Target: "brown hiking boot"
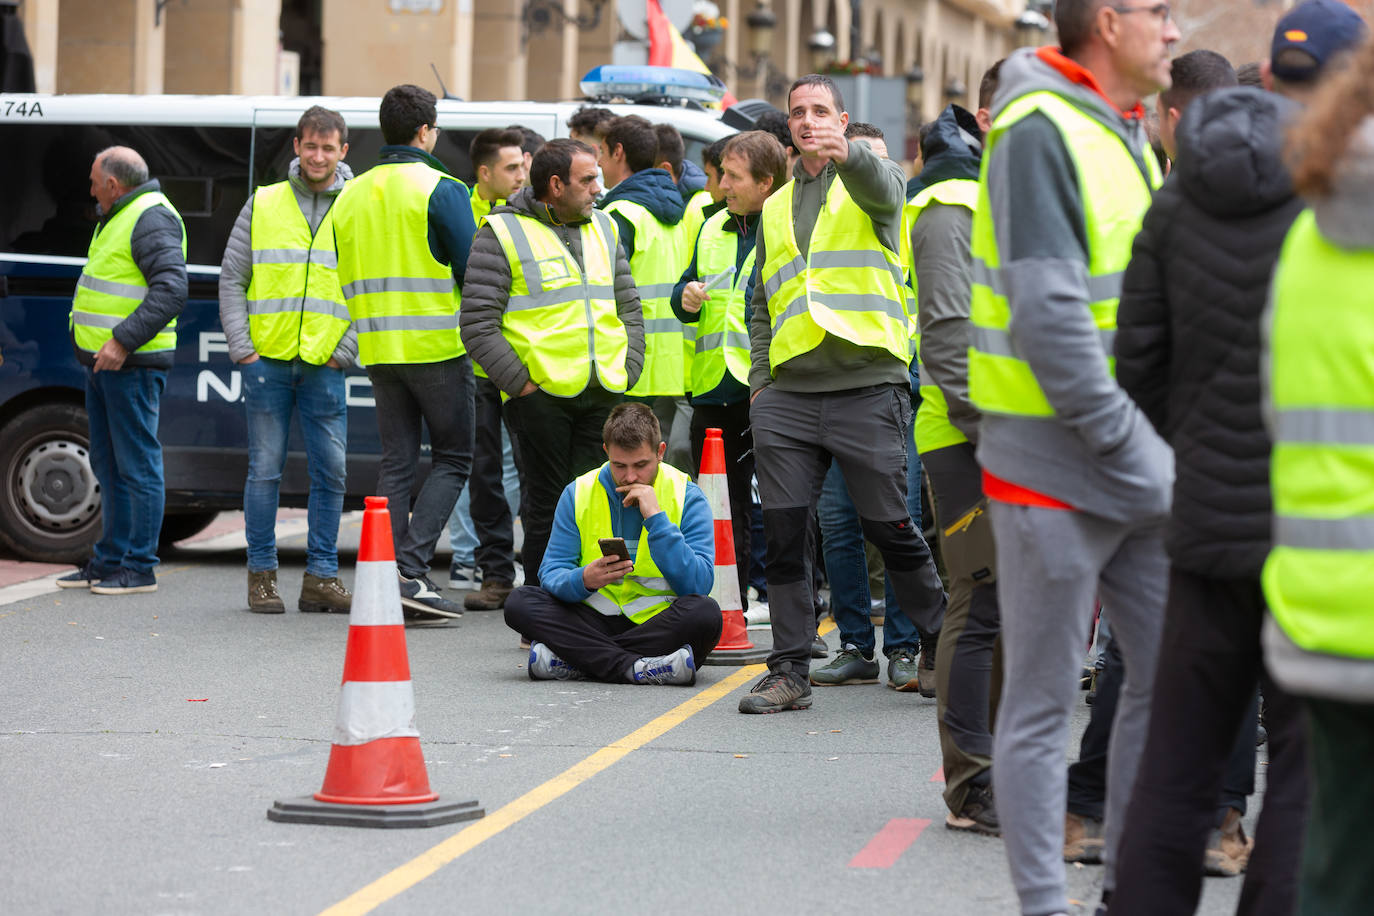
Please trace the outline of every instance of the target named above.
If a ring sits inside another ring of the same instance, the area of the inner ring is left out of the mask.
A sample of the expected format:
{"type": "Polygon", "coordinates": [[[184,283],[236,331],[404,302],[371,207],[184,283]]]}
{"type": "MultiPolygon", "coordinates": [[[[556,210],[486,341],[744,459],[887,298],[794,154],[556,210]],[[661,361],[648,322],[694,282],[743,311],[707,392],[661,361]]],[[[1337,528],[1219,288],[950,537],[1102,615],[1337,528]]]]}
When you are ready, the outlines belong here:
{"type": "Polygon", "coordinates": [[[937,695],[936,660],[936,652],[938,641],[938,633],[929,639],[922,639],[919,662],[917,666],[917,687],[921,696],[934,699],[937,695]]]}
{"type": "Polygon", "coordinates": [[[1233,877],[1242,874],[1246,869],[1254,841],[1246,836],[1241,821],[1241,813],[1236,808],[1228,808],[1221,826],[1211,832],[1204,860],[1206,874],[1214,876],[1233,877]]]}
{"type": "Polygon", "coordinates": [[[348,613],[351,609],[351,594],[338,577],[323,578],[306,573],[303,580],[301,592],[298,601],[298,611],[305,612],[348,613]]]}
{"type": "Polygon", "coordinates": [[[276,569],[258,572],[248,571],[248,594],[249,610],[256,613],[279,614],[284,613],[285,607],[277,589],[276,569]]]}
{"type": "Polygon", "coordinates": [[[480,590],[465,596],[463,603],[464,609],[478,611],[499,610],[503,608],[505,600],[513,590],[513,582],[497,579],[484,579],[480,590]]]}
{"type": "Polygon", "coordinates": [[[1070,813],[1065,814],[1063,858],[1065,862],[1078,862],[1088,864],[1100,864],[1105,846],[1102,821],[1070,813]]]}

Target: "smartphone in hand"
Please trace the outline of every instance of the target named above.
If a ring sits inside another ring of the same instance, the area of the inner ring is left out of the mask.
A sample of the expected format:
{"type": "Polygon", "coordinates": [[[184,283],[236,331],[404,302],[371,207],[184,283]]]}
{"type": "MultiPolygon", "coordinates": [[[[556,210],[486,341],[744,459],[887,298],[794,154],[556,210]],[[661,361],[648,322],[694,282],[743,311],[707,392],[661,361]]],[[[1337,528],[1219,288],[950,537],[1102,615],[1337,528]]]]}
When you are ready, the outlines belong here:
{"type": "Polygon", "coordinates": [[[598,539],[598,544],[603,555],[607,557],[613,557],[622,560],[627,561],[631,560],[627,547],[623,538],[617,537],[603,538],[598,539]]]}

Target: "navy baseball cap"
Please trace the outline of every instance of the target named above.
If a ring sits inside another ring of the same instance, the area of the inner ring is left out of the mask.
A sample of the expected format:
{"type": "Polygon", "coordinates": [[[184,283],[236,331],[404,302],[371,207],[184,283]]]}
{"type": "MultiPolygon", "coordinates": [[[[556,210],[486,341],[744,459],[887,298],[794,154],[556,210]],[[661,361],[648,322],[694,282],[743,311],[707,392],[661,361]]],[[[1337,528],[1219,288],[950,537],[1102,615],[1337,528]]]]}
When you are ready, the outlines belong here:
{"type": "Polygon", "coordinates": [[[1283,16],[1276,25],[1271,48],[1271,71],[1274,76],[1289,82],[1305,82],[1314,80],[1332,58],[1341,52],[1352,48],[1362,40],[1367,30],[1364,20],[1349,6],[1340,0],[1306,0],[1283,16]],[[1281,53],[1291,49],[1302,51],[1310,58],[1300,56],[1302,63],[1282,58],[1281,53]]]}

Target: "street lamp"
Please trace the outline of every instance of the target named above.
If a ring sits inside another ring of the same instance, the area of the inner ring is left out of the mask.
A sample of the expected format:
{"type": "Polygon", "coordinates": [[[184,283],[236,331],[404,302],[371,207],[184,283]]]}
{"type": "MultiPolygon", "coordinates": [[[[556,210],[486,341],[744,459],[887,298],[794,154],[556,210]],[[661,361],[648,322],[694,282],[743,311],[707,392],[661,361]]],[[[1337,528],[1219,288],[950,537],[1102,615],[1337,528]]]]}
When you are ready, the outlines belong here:
{"type": "Polygon", "coordinates": [[[759,0],[757,7],[746,17],[746,23],[749,29],[750,37],[750,49],[752,54],[758,61],[771,56],[772,42],[777,23],[777,17],[763,0],[759,0]]]}
{"type": "Polygon", "coordinates": [[[906,100],[909,105],[919,108],[923,98],[924,71],[919,64],[914,64],[904,75],[906,86],[906,100]]]}
{"type": "Polygon", "coordinates": [[[1049,31],[1050,23],[1047,17],[1040,11],[1030,5],[1016,18],[1014,26],[1019,46],[1038,46],[1049,31]]]}
{"type": "Polygon", "coordinates": [[[834,58],[836,40],[833,34],[821,26],[809,38],[807,44],[811,54],[813,72],[821,72],[825,70],[834,58]]]}
{"type": "Polygon", "coordinates": [[[963,81],[956,76],[951,76],[947,81],[944,88],[944,95],[950,102],[955,102],[966,98],[968,91],[963,81]]]}
{"type": "Polygon", "coordinates": [[[593,31],[601,25],[601,19],[607,0],[589,0],[591,7],[591,13],[571,16],[564,11],[562,3],[551,0],[526,0],[520,14],[520,19],[522,26],[522,46],[527,45],[531,35],[541,33],[551,28],[570,24],[579,31],[593,31]]]}

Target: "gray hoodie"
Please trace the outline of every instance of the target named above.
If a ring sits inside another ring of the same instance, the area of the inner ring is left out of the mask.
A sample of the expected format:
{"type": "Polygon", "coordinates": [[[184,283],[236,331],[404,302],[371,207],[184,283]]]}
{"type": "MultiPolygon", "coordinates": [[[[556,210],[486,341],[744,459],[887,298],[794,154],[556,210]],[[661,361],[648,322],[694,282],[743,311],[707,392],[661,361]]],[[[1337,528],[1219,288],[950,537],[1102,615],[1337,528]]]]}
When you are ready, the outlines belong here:
{"type": "MultiPolygon", "coordinates": [[[[1331,194],[1310,202],[1319,232],[1326,240],[1340,247],[1368,251],[1374,250],[1374,115],[1365,119],[1352,137],[1343,161],[1336,173],[1331,194]]],[[[1365,704],[1374,703],[1374,660],[1340,656],[1306,650],[1291,641],[1270,615],[1266,617],[1263,640],[1267,664],[1278,682],[1291,693],[1365,704]]]]}
{"type": "MultiPolygon", "coordinates": [[[[1079,510],[1125,524],[1163,519],[1169,513],[1173,476],[1172,451],[1109,373],[1107,353],[1088,309],[1087,274],[1089,260],[1085,216],[1074,166],[1057,127],[1044,115],[1031,114],[1010,127],[988,153],[988,191],[1010,311],[1010,336],[1015,349],[1029,364],[1056,415],[1050,419],[983,414],[977,456],[984,469],[999,478],[1062,501],[1079,510]]],[[[1040,90],[1052,91],[1120,136],[1143,174],[1149,149],[1141,122],[1126,118],[1098,93],[1074,83],[1027,48],[1007,58],[992,111],[994,119],[1016,98],[1040,90]]]]}
{"type": "MultiPolygon", "coordinates": [[[[462,304],[459,315],[462,341],[473,361],[485,371],[493,383],[512,397],[518,395],[531,376],[502,332],[503,319],[509,300],[511,281],[510,264],[491,226],[485,222],[478,229],[469,253],[462,291],[462,304]]],[[[623,248],[618,243],[615,260],[615,292],[618,317],[625,327],[628,339],[626,365],[630,387],[642,373],[645,347],[643,318],[639,294],[623,248]]],[[[531,188],[523,187],[504,205],[493,208],[492,214],[515,213],[538,220],[553,229],[580,267],[584,264],[579,223],[561,224],[554,221],[548,207],[536,199],[531,188]]],[[[589,384],[596,377],[593,367],[589,384]]]]}
{"type": "MultiPolygon", "coordinates": [[[[251,220],[254,197],[250,196],[237,218],[224,252],[219,283],[220,316],[231,360],[236,363],[256,352],[249,330],[247,294],[252,272],[251,220]]],[[[354,177],[351,168],[344,162],[338,163],[332,187],[320,192],[312,191],[301,176],[298,159],[292,159],[288,169],[288,177],[300,208],[314,234],[348,179],[354,177]]],[[[351,323],[331,356],[342,369],[357,366],[356,332],[351,323]]]]}

